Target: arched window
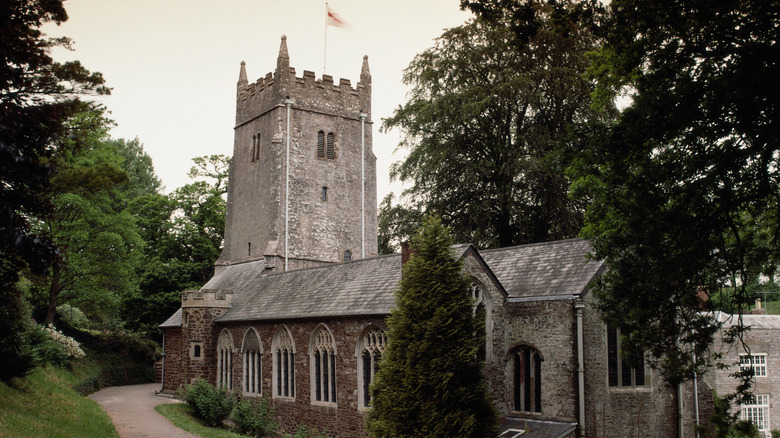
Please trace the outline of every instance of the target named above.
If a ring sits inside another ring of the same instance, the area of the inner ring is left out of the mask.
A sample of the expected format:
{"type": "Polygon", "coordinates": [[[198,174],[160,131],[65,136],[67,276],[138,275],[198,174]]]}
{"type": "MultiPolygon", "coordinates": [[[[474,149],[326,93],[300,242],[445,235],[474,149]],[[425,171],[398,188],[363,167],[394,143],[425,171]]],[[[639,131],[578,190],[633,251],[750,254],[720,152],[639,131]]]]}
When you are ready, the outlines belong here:
{"type": "Polygon", "coordinates": [[[311,378],[312,396],[312,401],[316,402],[336,404],[336,353],[333,338],[329,330],[324,325],[320,325],[313,334],[310,349],[311,366],[312,374],[311,378]]]}
{"type": "Polygon", "coordinates": [[[262,347],[257,334],[254,329],[249,329],[245,335],[242,346],[243,366],[244,373],[243,378],[243,392],[248,395],[262,395],[261,387],[262,377],[262,347]]]}
{"type": "Polygon", "coordinates": [[[482,361],[486,360],[488,356],[489,347],[491,343],[489,334],[492,332],[492,321],[490,317],[490,313],[491,303],[486,293],[484,288],[477,280],[472,281],[470,290],[473,301],[473,312],[475,323],[475,336],[479,343],[479,349],[477,353],[477,358],[482,361]]]}
{"type": "Polygon", "coordinates": [[[260,133],[259,132],[253,137],[254,139],[254,145],[253,150],[252,161],[255,162],[259,161],[260,157],[261,137],[260,133]]]}
{"type": "Polygon", "coordinates": [[[542,395],[541,386],[541,366],[542,358],[539,351],[529,346],[520,346],[511,352],[513,371],[513,386],[514,410],[528,412],[541,412],[541,399],[542,395]]]}
{"type": "Polygon", "coordinates": [[[327,134],[326,152],[327,159],[331,160],[335,159],[334,138],[334,134],[331,132],[327,134]]]}
{"type": "Polygon", "coordinates": [[[371,399],[370,392],[370,387],[379,368],[379,364],[387,345],[387,339],[385,333],[375,326],[370,326],[364,330],[358,343],[358,377],[359,399],[359,407],[363,408],[370,406],[371,399]]]}
{"type": "Polygon", "coordinates": [[[228,389],[233,389],[233,355],[234,345],[232,336],[228,330],[223,330],[218,339],[217,346],[218,359],[217,364],[217,385],[225,387],[228,389]]]}
{"type": "Polygon", "coordinates": [[[319,131],[317,134],[317,149],[316,154],[317,158],[325,158],[325,135],[324,131],[319,131]]]}
{"type": "Polygon", "coordinates": [[[343,260],[344,262],[348,262],[352,260],[352,252],[349,250],[345,250],[343,254],[343,260]]]}
{"type": "Polygon", "coordinates": [[[282,326],[277,331],[272,341],[273,361],[273,396],[277,398],[289,398],[291,399],[295,397],[294,363],[295,359],[295,347],[291,336],[286,327],[282,326]]]}

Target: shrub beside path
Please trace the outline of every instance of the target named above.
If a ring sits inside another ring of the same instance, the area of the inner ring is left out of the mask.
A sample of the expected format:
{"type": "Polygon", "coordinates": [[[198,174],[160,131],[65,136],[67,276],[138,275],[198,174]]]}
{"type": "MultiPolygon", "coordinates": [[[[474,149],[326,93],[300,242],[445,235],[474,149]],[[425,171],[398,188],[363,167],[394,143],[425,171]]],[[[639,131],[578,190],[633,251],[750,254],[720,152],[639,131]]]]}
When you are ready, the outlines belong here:
{"type": "Polygon", "coordinates": [[[155,391],[159,389],[160,383],[109,387],[92,394],[88,397],[97,402],[110,417],[121,438],[156,438],[160,437],[173,438],[197,438],[198,436],[179,429],[154,410],[155,406],[168,403],[179,403],[179,400],[155,395],[155,391]]]}

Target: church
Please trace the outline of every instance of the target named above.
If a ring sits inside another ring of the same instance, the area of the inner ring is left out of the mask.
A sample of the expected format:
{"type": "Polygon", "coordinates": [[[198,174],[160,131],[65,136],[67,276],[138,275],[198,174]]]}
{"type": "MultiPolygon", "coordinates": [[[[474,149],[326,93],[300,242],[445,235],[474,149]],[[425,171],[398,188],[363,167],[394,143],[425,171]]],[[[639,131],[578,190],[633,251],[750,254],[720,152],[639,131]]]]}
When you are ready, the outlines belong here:
{"type": "MultiPolygon", "coordinates": [[[[302,424],[334,437],[366,437],[365,414],[372,408],[369,389],[388,341],[385,320],[395,304],[395,293],[407,253],[377,256],[376,159],[372,151],[371,80],[368,58],[364,57],[358,83],[305,71],[299,77],[291,66],[285,36],[282,40],[275,70],[250,84],[243,61],[237,86],[235,140],[230,172],[224,248],[212,279],[200,289],[182,293],[181,308],[159,327],[164,332],[163,391],[173,391],[199,377],[248,397],[265,397],[272,401],[282,430],[289,431],[302,424]]],[[[485,316],[485,371],[489,392],[501,417],[502,437],[695,437],[695,418],[707,418],[702,400],[711,399],[712,388],[705,384],[671,387],[647,365],[631,366],[620,358],[620,332],[602,323],[587,285],[605,269],[602,263],[587,258],[589,242],[579,239],[484,250],[465,243],[453,248],[471,279],[474,310],[485,316]]]]}

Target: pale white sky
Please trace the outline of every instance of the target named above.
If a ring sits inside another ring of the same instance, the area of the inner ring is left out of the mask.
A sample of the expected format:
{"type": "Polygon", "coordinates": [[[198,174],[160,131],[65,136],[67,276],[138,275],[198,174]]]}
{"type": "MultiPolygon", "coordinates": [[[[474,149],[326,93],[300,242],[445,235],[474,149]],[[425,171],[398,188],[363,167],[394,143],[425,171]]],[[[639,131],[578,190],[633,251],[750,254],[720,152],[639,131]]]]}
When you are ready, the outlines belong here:
{"type": "MultiPolygon", "coordinates": [[[[153,160],[157,172],[168,192],[189,182],[187,175],[193,157],[211,154],[232,154],[236,86],[241,60],[246,61],[249,82],[274,70],[282,34],[286,34],[291,65],[299,76],[306,70],[313,70],[319,79],[323,72],[325,5],[321,0],[66,0],[65,6],[70,18],[60,26],[47,25],[43,30],[50,36],[67,36],[75,40],[74,52],[55,52],[55,60],[78,59],[90,70],[102,72],[113,92],[103,100],[117,124],[112,133],[113,137],[130,139],[138,137],[153,160]]],[[[368,54],[373,83],[374,152],[377,157],[378,202],[390,191],[400,193],[400,185],[388,185],[388,167],[403,156],[394,153],[399,139],[399,132],[379,133],[380,122],[405,101],[407,88],[401,84],[402,72],[416,54],[430,47],[443,30],[463,23],[472,15],[459,10],[459,0],[330,0],[328,6],[349,24],[349,28],[327,27],[327,74],[357,83],[363,56],[368,54]]]]}

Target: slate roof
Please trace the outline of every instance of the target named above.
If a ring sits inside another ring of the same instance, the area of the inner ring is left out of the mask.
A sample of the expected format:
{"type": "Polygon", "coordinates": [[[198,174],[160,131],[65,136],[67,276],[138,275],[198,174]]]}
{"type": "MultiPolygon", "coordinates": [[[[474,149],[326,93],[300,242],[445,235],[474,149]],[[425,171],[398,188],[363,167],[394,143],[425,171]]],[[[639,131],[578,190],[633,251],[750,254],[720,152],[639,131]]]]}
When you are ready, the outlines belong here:
{"type": "MultiPolygon", "coordinates": [[[[751,329],[780,329],[780,315],[754,314],[743,314],[742,317],[743,325],[751,327],[751,329]]],[[[730,327],[738,323],[738,315],[734,315],[717,311],[715,317],[717,321],[723,323],[726,328],[730,327]]]]}
{"type": "Polygon", "coordinates": [[[239,264],[227,267],[206,284],[203,289],[224,289],[233,291],[234,296],[231,308],[216,320],[220,322],[304,318],[375,315],[387,315],[395,305],[394,292],[401,278],[401,254],[393,254],[378,257],[261,276],[262,272],[254,263],[239,264]]]}
{"type": "MultiPolygon", "coordinates": [[[[387,315],[395,305],[395,291],[401,279],[401,254],[383,256],[286,272],[263,275],[266,265],[262,260],[227,266],[204,285],[203,289],[233,291],[232,307],[215,320],[221,322],[378,315],[387,315]]],[[[559,241],[482,251],[477,251],[469,244],[454,245],[453,249],[456,255],[461,257],[472,251],[484,261],[489,275],[497,280],[499,287],[508,299],[554,299],[581,295],[593,277],[602,269],[603,263],[589,260],[586,256],[590,250],[590,243],[581,239],[559,241]]],[[[178,327],[182,323],[180,310],[159,327],[178,327]]]]}
{"type": "Polygon", "coordinates": [[[581,239],[570,239],[565,240],[480,251],[482,257],[505,289],[509,298],[550,298],[580,295],[586,288],[588,284],[602,269],[603,262],[590,260],[587,256],[591,247],[588,241],[581,239]]]}
{"type": "Polygon", "coordinates": [[[515,417],[506,417],[501,421],[500,426],[502,433],[499,437],[509,437],[520,436],[523,438],[531,437],[532,438],[561,438],[570,434],[575,430],[577,423],[546,420],[530,419],[515,417]],[[509,430],[518,431],[525,431],[522,433],[517,433],[509,432],[509,430]]]}
{"type": "Polygon", "coordinates": [[[164,329],[165,328],[172,328],[181,327],[182,321],[182,310],[180,307],[171,317],[157,327],[164,329]]]}

